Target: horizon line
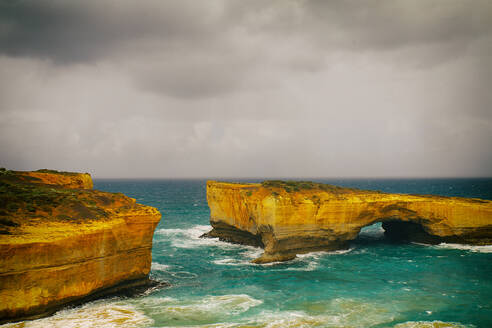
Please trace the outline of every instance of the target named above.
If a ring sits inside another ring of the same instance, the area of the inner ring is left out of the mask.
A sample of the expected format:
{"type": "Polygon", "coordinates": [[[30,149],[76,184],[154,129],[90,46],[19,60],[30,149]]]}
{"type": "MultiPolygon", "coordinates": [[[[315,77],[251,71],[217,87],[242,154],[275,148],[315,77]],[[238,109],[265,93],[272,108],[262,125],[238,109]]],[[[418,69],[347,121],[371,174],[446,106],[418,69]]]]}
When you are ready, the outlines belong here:
{"type": "Polygon", "coordinates": [[[302,179],[369,179],[367,180],[376,179],[492,179],[492,176],[337,176],[339,177],[331,176],[320,176],[316,177],[310,176],[296,176],[292,177],[284,176],[280,177],[276,176],[264,176],[248,177],[228,176],[224,177],[208,176],[201,176],[195,177],[191,176],[187,177],[186,176],[180,177],[104,177],[92,176],[93,179],[122,180],[135,180],[139,179],[144,180],[152,180],[150,179],[159,180],[212,180],[235,179],[245,180],[246,179],[252,179],[256,180],[260,179],[275,180],[284,180],[293,179],[297,180],[302,179]]]}

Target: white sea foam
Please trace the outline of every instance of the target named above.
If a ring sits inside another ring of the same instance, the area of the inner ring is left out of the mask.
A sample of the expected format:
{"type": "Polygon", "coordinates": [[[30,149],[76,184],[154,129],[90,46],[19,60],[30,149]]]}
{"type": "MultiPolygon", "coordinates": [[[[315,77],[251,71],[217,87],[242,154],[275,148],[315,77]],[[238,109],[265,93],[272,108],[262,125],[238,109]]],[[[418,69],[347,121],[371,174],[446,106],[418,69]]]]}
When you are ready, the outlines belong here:
{"type": "Polygon", "coordinates": [[[106,300],[86,304],[86,305],[76,308],[59,311],[55,315],[45,318],[36,320],[4,325],[2,328],[42,328],[46,327],[61,328],[90,328],[94,327],[107,328],[119,327],[132,328],[147,327],[153,323],[153,320],[145,315],[134,306],[127,304],[122,304],[110,303],[106,300]]]}
{"type": "Polygon", "coordinates": [[[312,256],[305,256],[309,254],[302,254],[295,259],[291,262],[292,264],[297,265],[301,264],[303,266],[290,266],[285,269],[287,271],[312,271],[316,270],[319,266],[319,262],[317,261],[319,257],[314,255],[312,256]]]}
{"type": "Polygon", "coordinates": [[[156,234],[161,235],[168,236],[170,240],[173,247],[190,249],[192,248],[213,246],[227,249],[231,249],[244,248],[244,246],[221,241],[217,238],[201,238],[199,237],[213,228],[209,225],[197,225],[186,229],[160,229],[156,231],[156,234]]]}
{"type": "Polygon", "coordinates": [[[324,304],[317,304],[319,308],[326,310],[322,313],[314,314],[310,314],[303,311],[294,311],[272,312],[265,311],[260,314],[256,320],[255,324],[262,327],[272,328],[295,327],[335,327],[339,328],[343,327],[362,328],[385,323],[393,321],[394,317],[387,309],[381,306],[358,300],[340,298],[324,304]]]}
{"type": "Polygon", "coordinates": [[[197,274],[184,271],[181,271],[177,272],[171,272],[170,274],[175,277],[178,278],[190,279],[197,278],[198,276],[197,274]]]}
{"type": "Polygon", "coordinates": [[[414,321],[411,321],[407,322],[395,325],[394,328],[469,328],[476,327],[473,325],[466,325],[459,323],[448,322],[436,321],[420,321],[416,322],[414,321]]]}
{"type": "Polygon", "coordinates": [[[260,305],[263,301],[255,299],[245,294],[241,294],[233,295],[209,296],[201,298],[196,298],[180,300],[167,297],[163,298],[155,297],[149,297],[140,301],[140,305],[144,307],[151,316],[158,316],[166,318],[171,318],[176,321],[198,322],[203,321],[212,321],[225,317],[242,313],[248,310],[252,307],[260,305]]]}
{"type": "Polygon", "coordinates": [[[287,262],[273,262],[261,264],[257,264],[251,263],[251,260],[259,257],[263,253],[262,249],[249,246],[242,246],[249,248],[248,251],[241,253],[239,258],[224,258],[215,260],[212,262],[218,265],[235,266],[277,266],[281,264],[286,265],[288,267],[283,266],[280,270],[295,271],[313,271],[319,267],[319,260],[324,256],[345,254],[350,252],[355,248],[351,248],[346,250],[340,250],[327,252],[323,251],[303,254],[298,254],[295,259],[287,262]],[[300,263],[303,266],[299,266],[300,263]],[[289,264],[294,264],[290,266],[289,264]]]}
{"type": "Polygon", "coordinates": [[[327,327],[327,324],[332,323],[338,323],[339,319],[335,316],[319,315],[309,315],[301,311],[279,312],[265,312],[260,313],[260,319],[256,322],[259,326],[267,328],[302,327],[311,327],[322,326],[327,327]]]}
{"type": "Polygon", "coordinates": [[[156,231],[156,234],[164,235],[169,236],[182,235],[191,238],[198,238],[203,234],[211,230],[213,228],[209,225],[195,225],[195,226],[185,229],[160,229],[156,231]]]}
{"type": "Polygon", "coordinates": [[[394,320],[394,316],[386,307],[368,302],[357,300],[340,298],[321,304],[317,304],[317,308],[325,310],[321,313],[308,313],[304,311],[263,311],[250,317],[243,318],[238,322],[227,322],[211,323],[200,325],[188,326],[186,327],[205,328],[260,327],[264,328],[325,327],[340,328],[342,327],[361,328],[388,323],[394,320]]]}
{"type": "Polygon", "coordinates": [[[469,251],[473,252],[486,253],[492,253],[492,245],[485,245],[481,246],[471,245],[462,244],[446,243],[441,243],[437,245],[413,242],[413,244],[423,246],[436,248],[441,249],[453,249],[469,251]]]}
{"type": "Polygon", "coordinates": [[[456,249],[469,251],[473,252],[488,253],[492,253],[492,245],[477,246],[460,244],[455,244],[441,243],[441,244],[434,246],[438,248],[451,249],[456,249]]]}
{"type": "Polygon", "coordinates": [[[154,271],[158,271],[165,272],[177,278],[191,279],[199,277],[196,273],[193,273],[185,271],[170,271],[171,265],[167,265],[158,263],[156,262],[152,262],[152,264],[151,269],[154,271]]]}
{"type": "MultiPolygon", "coordinates": [[[[373,302],[354,299],[338,298],[324,303],[314,304],[314,309],[322,310],[322,312],[309,313],[304,311],[263,311],[253,316],[241,319],[240,322],[223,322],[189,326],[186,327],[203,328],[233,328],[246,327],[279,328],[306,328],[311,327],[350,328],[363,328],[373,326],[381,326],[390,327],[390,323],[395,319],[394,311],[385,304],[377,304],[373,302]]],[[[437,321],[411,321],[391,326],[395,328],[472,328],[476,326],[458,323],[437,321]]]]}
{"type": "Polygon", "coordinates": [[[322,257],[326,256],[346,254],[352,251],[355,248],[350,248],[345,250],[327,251],[329,252],[324,251],[314,252],[303,254],[298,254],[297,259],[292,262],[294,263],[298,263],[300,262],[307,265],[300,267],[289,267],[285,270],[292,271],[312,271],[316,270],[319,266],[319,261],[322,257]]]}
{"type": "Polygon", "coordinates": [[[352,252],[355,248],[351,247],[353,248],[339,250],[331,251],[324,251],[312,252],[304,254],[298,254],[297,256],[300,258],[310,258],[319,259],[324,256],[346,254],[352,252]]]}
{"type": "Polygon", "coordinates": [[[249,266],[247,265],[251,266],[256,265],[250,262],[252,261],[244,259],[227,258],[223,258],[225,259],[221,259],[215,260],[212,262],[218,265],[235,266],[245,266],[243,265],[249,266]]]}
{"type": "Polygon", "coordinates": [[[251,260],[260,257],[264,250],[258,247],[246,246],[243,247],[247,250],[246,251],[241,253],[241,257],[242,256],[251,260]]]}
{"type": "Polygon", "coordinates": [[[164,272],[168,271],[168,269],[172,266],[168,265],[162,264],[156,262],[152,262],[151,266],[151,270],[156,271],[160,271],[164,272]]]}

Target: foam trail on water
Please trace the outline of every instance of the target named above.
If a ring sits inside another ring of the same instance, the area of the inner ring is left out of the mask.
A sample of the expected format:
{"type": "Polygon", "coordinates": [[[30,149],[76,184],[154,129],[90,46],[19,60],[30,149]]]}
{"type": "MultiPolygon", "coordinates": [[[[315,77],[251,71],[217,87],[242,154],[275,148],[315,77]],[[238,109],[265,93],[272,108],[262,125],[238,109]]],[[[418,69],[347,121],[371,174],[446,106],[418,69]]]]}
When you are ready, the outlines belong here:
{"type": "Polygon", "coordinates": [[[152,316],[162,317],[166,320],[172,320],[173,324],[177,324],[181,325],[186,322],[207,322],[212,323],[218,321],[223,321],[231,316],[237,315],[263,303],[262,300],[255,299],[245,294],[230,294],[232,295],[207,296],[200,298],[177,299],[168,297],[150,297],[136,301],[140,307],[145,308],[146,312],[152,316]]]}
{"type": "Polygon", "coordinates": [[[313,271],[317,269],[320,265],[319,261],[323,256],[340,255],[349,253],[355,248],[348,248],[350,249],[342,250],[330,251],[326,252],[324,251],[314,252],[303,254],[298,254],[296,259],[292,263],[307,263],[307,265],[303,267],[290,267],[285,270],[292,271],[313,271]]]}
{"type": "Polygon", "coordinates": [[[448,249],[461,250],[473,252],[484,253],[492,253],[492,245],[485,245],[481,246],[473,245],[460,244],[448,243],[441,243],[437,245],[428,244],[415,242],[412,242],[412,244],[440,249],[448,249]]]}
{"type": "Polygon", "coordinates": [[[297,257],[302,258],[311,258],[318,259],[322,257],[322,256],[333,255],[338,255],[345,254],[349,253],[355,249],[356,248],[350,247],[352,248],[339,250],[331,251],[324,251],[312,252],[304,254],[298,254],[297,257]]]}
{"type": "Polygon", "coordinates": [[[154,262],[152,262],[151,265],[151,270],[156,271],[160,271],[165,272],[172,266],[154,262]]]}
{"type": "Polygon", "coordinates": [[[486,253],[492,253],[492,245],[476,246],[472,245],[456,244],[441,243],[441,244],[435,246],[435,247],[440,248],[449,249],[453,249],[464,250],[473,252],[486,253]]]}

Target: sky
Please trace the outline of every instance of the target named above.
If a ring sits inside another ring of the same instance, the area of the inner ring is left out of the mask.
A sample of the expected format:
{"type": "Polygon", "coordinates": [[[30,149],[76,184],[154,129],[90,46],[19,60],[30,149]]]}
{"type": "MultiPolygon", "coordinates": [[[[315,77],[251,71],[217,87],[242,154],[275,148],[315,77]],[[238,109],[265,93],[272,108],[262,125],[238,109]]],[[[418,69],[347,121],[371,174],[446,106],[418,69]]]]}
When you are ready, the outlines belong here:
{"type": "Polygon", "coordinates": [[[51,169],[88,172],[97,178],[265,177],[457,177],[492,176],[492,0],[433,0],[323,1],[293,0],[265,1],[249,0],[165,1],[91,0],[77,1],[55,0],[0,0],[0,166],[15,170],[51,169]]]}

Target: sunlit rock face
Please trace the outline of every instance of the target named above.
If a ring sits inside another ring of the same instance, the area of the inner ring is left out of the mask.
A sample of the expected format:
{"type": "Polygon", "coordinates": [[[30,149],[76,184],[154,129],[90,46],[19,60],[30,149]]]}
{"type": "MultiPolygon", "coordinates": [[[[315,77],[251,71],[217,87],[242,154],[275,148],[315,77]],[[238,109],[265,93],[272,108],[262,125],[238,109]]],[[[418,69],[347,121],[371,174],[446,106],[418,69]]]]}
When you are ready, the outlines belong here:
{"type": "Polygon", "coordinates": [[[481,245],[492,244],[492,202],[487,200],[421,195],[392,194],[373,191],[367,191],[306,182],[267,181],[261,184],[242,184],[207,181],[207,198],[210,209],[210,220],[213,230],[205,235],[232,242],[264,247],[264,254],[253,262],[260,263],[293,259],[296,254],[322,250],[333,250],[346,248],[351,240],[355,239],[362,228],[377,222],[382,222],[387,236],[391,239],[432,243],[447,242],[481,245]]]}
{"type": "Polygon", "coordinates": [[[137,204],[135,200],[124,195],[91,190],[92,184],[89,174],[73,174],[50,172],[17,172],[0,170],[0,322],[4,322],[42,316],[53,312],[65,304],[94,296],[98,296],[148,284],[148,275],[150,270],[153,232],[161,217],[157,209],[137,204]]]}
{"type": "Polygon", "coordinates": [[[23,177],[33,183],[37,183],[49,185],[55,185],[62,186],[66,188],[93,189],[93,183],[90,174],[86,173],[60,172],[52,170],[45,170],[31,171],[16,171],[15,174],[23,177]]]}

